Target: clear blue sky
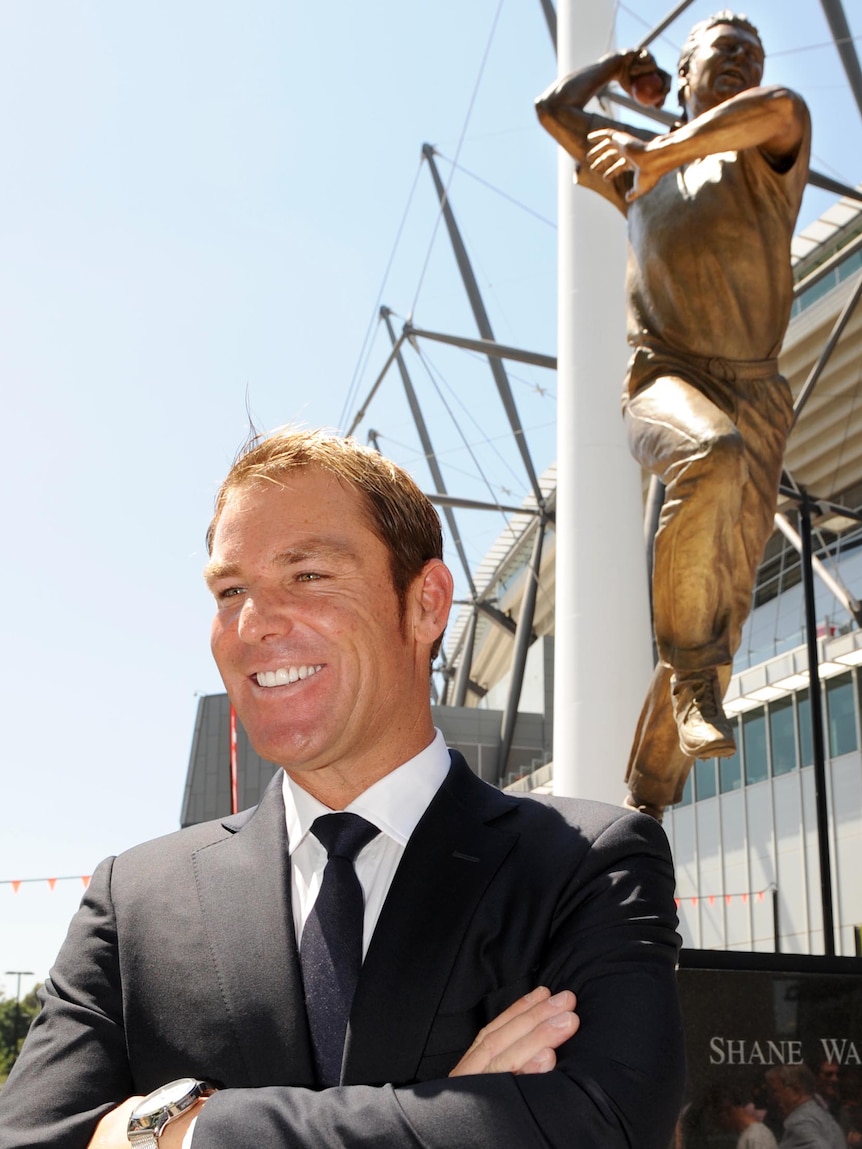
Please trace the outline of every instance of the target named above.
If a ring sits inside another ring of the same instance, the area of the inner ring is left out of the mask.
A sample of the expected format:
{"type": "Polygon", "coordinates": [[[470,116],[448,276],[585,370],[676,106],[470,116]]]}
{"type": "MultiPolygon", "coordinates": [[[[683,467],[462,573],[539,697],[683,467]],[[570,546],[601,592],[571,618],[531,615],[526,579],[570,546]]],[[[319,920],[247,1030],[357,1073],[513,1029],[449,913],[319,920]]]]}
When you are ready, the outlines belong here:
{"type": "MultiPolygon", "coordinates": [[[[0,208],[3,419],[3,829],[0,835],[0,880],[87,874],[102,857],[177,826],[198,694],[221,689],[208,652],[209,603],[199,577],[212,496],[246,430],[246,405],[263,428],[289,421],[344,427],[385,359],[386,336],[375,322],[370,346],[364,340],[379,300],[428,329],[475,333],[419,152],[425,140],[512,200],[459,170],[450,188],[498,339],[552,354],[555,341],[555,148],[533,120],[532,99],[556,74],[540,0],[439,0],[433,3],[267,0],[118,4],[110,0],[1,0],[0,5],[0,208]]],[[[410,360],[452,493],[520,501],[527,489],[485,365],[461,353],[426,345],[426,358],[410,360]]],[[[861,180],[862,131],[817,0],[749,0],[745,11],[761,28],[769,58],[767,80],[788,82],[809,98],[815,119],[814,165],[852,184],[861,180]]],[[[15,991],[6,969],[26,969],[43,979],[82,891],[79,882],[0,887],[0,991],[15,991]]],[[[554,459],[554,378],[538,370],[512,368],[513,388],[539,470],[554,459]]],[[[393,374],[357,434],[377,428],[383,448],[431,486],[393,374]]],[[[667,11],[666,0],[620,6],[618,41],[632,44],[667,11]]],[[[690,23],[719,6],[697,0],[655,48],[669,70],[690,23]]],[[[501,517],[469,520],[467,551],[476,563],[504,525],[501,517]]],[[[810,220],[831,201],[811,196],[803,211],[810,220]]]]}

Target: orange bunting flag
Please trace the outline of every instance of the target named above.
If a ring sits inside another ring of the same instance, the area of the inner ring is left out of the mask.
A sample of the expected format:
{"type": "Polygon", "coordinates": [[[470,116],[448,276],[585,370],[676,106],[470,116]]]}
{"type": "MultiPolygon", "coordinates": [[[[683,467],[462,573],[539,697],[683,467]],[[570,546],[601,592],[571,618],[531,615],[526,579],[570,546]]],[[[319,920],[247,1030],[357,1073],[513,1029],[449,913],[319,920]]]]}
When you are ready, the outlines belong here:
{"type": "Polygon", "coordinates": [[[681,905],[681,899],[677,897],[674,898],[675,904],[677,909],[679,909],[681,905]]]}
{"type": "Polygon", "coordinates": [[[710,906],[714,906],[715,902],[715,896],[713,895],[709,895],[708,900],[708,902],[710,906]]]}
{"type": "Polygon", "coordinates": [[[759,891],[757,895],[759,901],[763,903],[764,897],[764,891],[759,891]]]}
{"type": "Polygon", "coordinates": [[[692,897],[691,899],[691,903],[693,906],[697,906],[698,901],[698,897],[692,897]]]}
{"type": "Polygon", "coordinates": [[[747,904],[748,900],[748,893],[744,893],[740,896],[742,897],[743,904],[747,904]]]}
{"type": "Polygon", "coordinates": [[[728,905],[731,903],[733,895],[727,894],[725,896],[725,901],[728,905]]]}
{"type": "Polygon", "coordinates": [[[88,887],[90,880],[91,875],[82,876],[82,881],[85,889],[88,887]]]}
{"type": "Polygon", "coordinates": [[[11,883],[14,893],[18,893],[21,884],[21,880],[12,880],[11,883]]]}
{"type": "Polygon", "coordinates": [[[53,891],[55,887],[57,879],[55,878],[49,878],[45,880],[47,880],[50,890],[53,891]]]}

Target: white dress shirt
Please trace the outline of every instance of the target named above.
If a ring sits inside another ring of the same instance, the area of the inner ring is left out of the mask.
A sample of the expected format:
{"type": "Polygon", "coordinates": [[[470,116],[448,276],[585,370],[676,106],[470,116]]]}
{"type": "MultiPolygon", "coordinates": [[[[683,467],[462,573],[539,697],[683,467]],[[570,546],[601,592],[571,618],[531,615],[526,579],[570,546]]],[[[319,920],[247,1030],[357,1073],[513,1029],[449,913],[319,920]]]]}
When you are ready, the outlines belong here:
{"type": "MultiPolygon", "coordinates": [[[[442,733],[438,730],[428,747],[371,786],[345,808],[377,826],[380,831],[357,855],[354,865],[365,899],[363,938],[363,959],[385,899],[409,838],[449,771],[450,759],[442,733]]],[[[300,787],[285,772],[282,783],[291,867],[293,916],[297,942],[301,942],[303,928],[319,891],[327,858],[326,849],[309,830],[316,818],[332,811],[300,787]]]]}

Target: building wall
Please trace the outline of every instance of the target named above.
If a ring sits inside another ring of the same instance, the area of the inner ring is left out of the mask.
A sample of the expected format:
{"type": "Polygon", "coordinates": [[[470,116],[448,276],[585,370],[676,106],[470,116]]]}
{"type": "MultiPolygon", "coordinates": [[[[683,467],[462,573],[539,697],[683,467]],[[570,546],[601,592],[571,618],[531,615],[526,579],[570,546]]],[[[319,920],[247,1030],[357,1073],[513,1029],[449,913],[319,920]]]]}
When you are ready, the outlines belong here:
{"type": "MultiPolygon", "coordinates": [[[[818,845],[808,690],[750,709],[737,719],[739,752],[732,759],[697,762],[681,803],[666,814],[666,827],[675,859],[682,936],[687,947],[773,950],[775,946],[774,896],[776,900],[780,951],[795,953],[824,953],[818,845]]],[[[854,928],[862,921],[862,760],[860,729],[860,673],[852,668],[823,682],[825,753],[837,954],[855,954],[854,928]]]]}

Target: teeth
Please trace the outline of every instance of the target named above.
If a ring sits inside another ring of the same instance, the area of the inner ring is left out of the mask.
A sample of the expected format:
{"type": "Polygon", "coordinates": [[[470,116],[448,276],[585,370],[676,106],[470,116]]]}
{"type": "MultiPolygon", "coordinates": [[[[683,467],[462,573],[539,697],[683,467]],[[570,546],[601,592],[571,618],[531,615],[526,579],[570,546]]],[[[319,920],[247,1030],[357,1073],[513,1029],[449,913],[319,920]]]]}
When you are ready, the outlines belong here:
{"type": "Polygon", "coordinates": [[[316,665],[293,665],[288,668],[279,668],[274,671],[259,672],[255,675],[258,685],[262,687],[271,687],[287,685],[311,677],[323,668],[321,663],[316,665]]]}

